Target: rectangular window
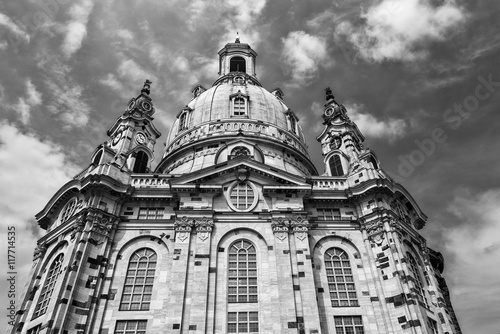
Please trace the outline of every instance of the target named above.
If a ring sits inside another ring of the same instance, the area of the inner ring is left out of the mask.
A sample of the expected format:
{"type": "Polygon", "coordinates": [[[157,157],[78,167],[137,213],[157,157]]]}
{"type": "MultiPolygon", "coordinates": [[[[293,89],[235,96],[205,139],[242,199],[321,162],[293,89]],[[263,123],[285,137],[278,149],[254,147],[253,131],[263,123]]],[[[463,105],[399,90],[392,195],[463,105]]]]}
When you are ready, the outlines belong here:
{"type": "Polygon", "coordinates": [[[259,329],[258,320],[258,312],[228,312],[228,333],[258,333],[259,329]]]}
{"type": "Polygon", "coordinates": [[[27,331],[27,334],[39,334],[41,330],[41,324],[38,325],[32,328],[27,331]]]}
{"type": "Polygon", "coordinates": [[[429,318],[428,319],[428,323],[430,328],[432,332],[432,334],[439,334],[437,322],[429,318]]]}
{"type": "Polygon", "coordinates": [[[138,219],[146,219],[150,220],[155,219],[163,219],[164,212],[164,208],[160,208],[140,208],[139,210],[138,219]]]}
{"type": "Polygon", "coordinates": [[[340,209],[329,209],[327,208],[323,209],[319,208],[317,209],[318,213],[318,219],[321,220],[341,220],[341,218],[340,209]]]}
{"type": "Polygon", "coordinates": [[[295,116],[290,115],[289,118],[290,127],[290,131],[294,133],[294,134],[298,134],[297,133],[296,127],[297,129],[296,120],[294,117],[295,116]]]}
{"type": "Polygon", "coordinates": [[[335,324],[336,334],[364,334],[364,331],[361,316],[334,316],[334,320],[335,324]]]}
{"type": "Polygon", "coordinates": [[[236,116],[244,116],[245,114],[245,100],[242,98],[235,98],[233,104],[233,115],[236,116]]]}
{"type": "Polygon", "coordinates": [[[147,322],[146,320],[131,320],[129,321],[125,320],[123,321],[118,321],[117,320],[115,329],[114,334],[146,334],[147,322]]]}

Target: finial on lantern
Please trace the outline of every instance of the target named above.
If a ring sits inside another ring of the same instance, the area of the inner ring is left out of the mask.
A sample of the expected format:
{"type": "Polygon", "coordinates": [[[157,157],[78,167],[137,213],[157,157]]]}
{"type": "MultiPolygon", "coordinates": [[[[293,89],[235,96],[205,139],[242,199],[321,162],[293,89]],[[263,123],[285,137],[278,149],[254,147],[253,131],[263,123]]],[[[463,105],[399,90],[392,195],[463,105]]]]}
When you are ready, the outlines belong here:
{"type": "Polygon", "coordinates": [[[236,43],[240,43],[239,37],[239,33],[237,30],[237,36],[235,42],[236,43]]]}
{"type": "Polygon", "coordinates": [[[147,95],[151,94],[150,93],[150,86],[152,83],[149,79],[145,79],[147,80],[145,81],[142,89],[141,88],[141,93],[143,93],[147,95]]]}
{"type": "Polygon", "coordinates": [[[330,87],[326,87],[328,88],[325,88],[326,95],[326,99],[327,101],[334,100],[334,96],[330,87]]]}

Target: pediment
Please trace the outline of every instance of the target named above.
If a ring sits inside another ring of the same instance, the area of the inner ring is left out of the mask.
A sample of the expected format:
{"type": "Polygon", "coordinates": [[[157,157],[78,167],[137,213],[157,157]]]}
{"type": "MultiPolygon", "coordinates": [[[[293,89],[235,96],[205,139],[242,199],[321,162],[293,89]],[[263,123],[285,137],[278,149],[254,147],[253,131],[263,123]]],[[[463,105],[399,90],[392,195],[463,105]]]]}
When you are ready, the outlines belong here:
{"type": "Polygon", "coordinates": [[[238,180],[238,174],[244,173],[248,173],[248,180],[257,180],[265,186],[274,187],[297,188],[310,189],[311,185],[307,183],[304,177],[298,176],[245,157],[237,158],[191,173],[172,179],[170,184],[173,186],[200,184],[209,184],[214,185],[226,183],[229,179],[238,180]]]}

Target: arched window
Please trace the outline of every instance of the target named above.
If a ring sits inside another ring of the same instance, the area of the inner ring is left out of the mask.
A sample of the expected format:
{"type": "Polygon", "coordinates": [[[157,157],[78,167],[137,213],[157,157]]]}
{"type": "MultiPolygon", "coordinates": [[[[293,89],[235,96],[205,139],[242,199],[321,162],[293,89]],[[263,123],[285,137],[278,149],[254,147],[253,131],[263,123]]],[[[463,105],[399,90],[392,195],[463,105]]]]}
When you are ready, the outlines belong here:
{"type": "Polygon", "coordinates": [[[344,172],[342,166],[341,158],[337,155],[333,155],[329,160],[329,164],[331,175],[332,176],[343,176],[344,174],[344,172]]]}
{"type": "Polygon", "coordinates": [[[242,97],[238,97],[234,99],[233,104],[233,115],[236,116],[243,116],[246,114],[245,105],[245,101],[242,97]]]}
{"type": "Polygon", "coordinates": [[[52,263],[49,269],[48,273],[41,291],[39,299],[34,312],[33,318],[38,317],[46,313],[50,299],[54,289],[58,277],[60,273],[63,260],[63,254],[59,254],[52,263]]]}
{"type": "Polygon", "coordinates": [[[257,284],[257,270],[256,251],[255,247],[251,242],[242,239],[237,241],[232,244],[229,250],[228,277],[228,303],[258,303],[257,284]]]}
{"type": "Polygon", "coordinates": [[[180,116],[179,121],[179,131],[181,131],[187,128],[187,112],[183,112],[180,116]]]}
{"type": "Polygon", "coordinates": [[[412,277],[413,275],[416,292],[420,298],[423,302],[425,307],[428,307],[428,302],[423,288],[424,286],[421,277],[419,267],[414,257],[408,252],[407,251],[408,264],[408,268],[410,272],[410,273],[412,277]]]}
{"type": "Polygon", "coordinates": [[[156,252],[148,248],[143,248],[136,251],[131,257],[129,262],[121,301],[120,306],[120,310],[149,310],[153,287],[157,258],[156,252]]]}
{"type": "Polygon", "coordinates": [[[133,171],[135,173],[145,173],[147,169],[148,159],[149,159],[147,154],[143,151],[139,151],[136,153],[135,160],[133,171]]]}
{"type": "Polygon", "coordinates": [[[236,57],[232,57],[230,61],[230,72],[246,72],[246,62],[244,58],[237,56],[236,57]]]}
{"type": "Polygon", "coordinates": [[[94,165],[99,165],[101,161],[102,155],[102,150],[100,150],[96,155],[93,160],[92,163],[94,165]]]}
{"type": "Polygon", "coordinates": [[[336,307],[359,306],[356,291],[352,270],[348,255],[345,251],[339,248],[332,248],[326,251],[324,258],[326,273],[332,307],[336,307]]]}
{"type": "Polygon", "coordinates": [[[290,131],[294,133],[295,134],[297,134],[297,129],[296,118],[292,115],[289,116],[290,127],[290,131]]]}

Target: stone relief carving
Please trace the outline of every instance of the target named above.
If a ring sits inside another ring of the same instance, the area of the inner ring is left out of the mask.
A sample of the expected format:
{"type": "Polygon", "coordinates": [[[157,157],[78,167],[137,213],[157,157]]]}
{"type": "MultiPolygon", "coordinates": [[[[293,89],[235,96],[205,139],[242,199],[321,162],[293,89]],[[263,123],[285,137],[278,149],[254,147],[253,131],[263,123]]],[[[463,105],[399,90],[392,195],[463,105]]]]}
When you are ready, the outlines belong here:
{"type": "Polygon", "coordinates": [[[176,232],[176,237],[179,241],[184,242],[188,237],[191,232],[192,228],[194,224],[193,220],[189,219],[185,216],[184,216],[180,219],[176,220],[174,224],[174,228],[176,232]]]}
{"type": "Polygon", "coordinates": [[[205,241],[210,235],[213,229],[214,224],[213,219],[209,219],[209,218],[204,217],[199,220],[196,220],[194,223],[198,237],[201,241],[205,241]]]}
{"type": "Polygon", "coordinates": [[[47,249],[46,244],[44,243],[40,243],[42,244],[37,244],[37,246],[35,248],[33,255],[33,260],[35,260],[41,257],[43,257],[47,249]]]}
{"type": "Polygon", "coordinates": [[[289,222],[280,217],[278,218],[273,218],[272,221],[271,225],[273,232],[273,233],[278,240],[283,241],[285,240],[288,234],[289,230],[289,222]]]}

